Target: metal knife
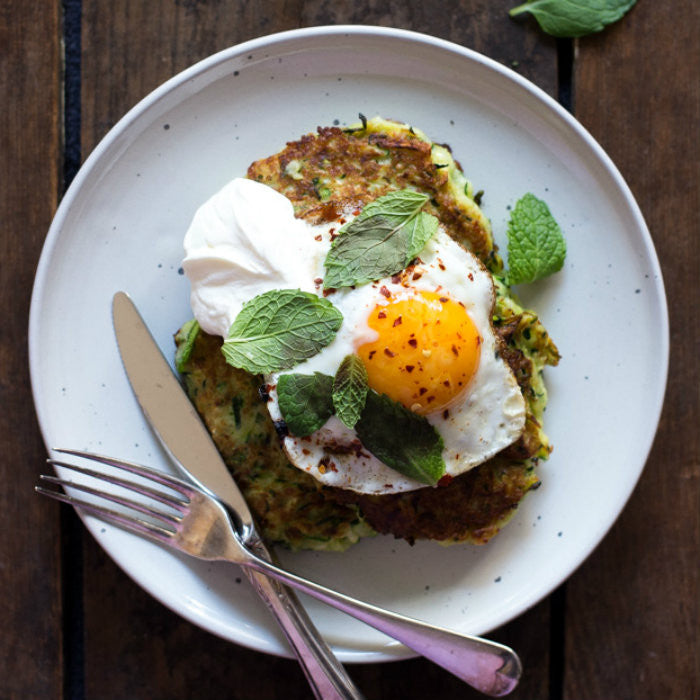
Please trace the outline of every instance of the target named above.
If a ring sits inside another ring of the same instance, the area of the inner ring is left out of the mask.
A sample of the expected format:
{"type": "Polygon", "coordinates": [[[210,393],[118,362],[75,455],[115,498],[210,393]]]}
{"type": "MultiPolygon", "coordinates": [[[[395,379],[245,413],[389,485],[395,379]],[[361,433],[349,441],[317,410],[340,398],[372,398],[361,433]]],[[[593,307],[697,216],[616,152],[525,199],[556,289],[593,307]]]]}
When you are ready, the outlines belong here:
{"type": "MultiPolygon", "coordinates": [[[[157,345],[134,304],[125,292],[117,292],[112,300],[113,323],[122,360],[134,393],[150,425],[176,466],[196,484],[229,505],[240,517],[246,543],[265,559],[274,560],[257,531],[250,509],[196,411],[157,345]]],[[[363,697],[316,629],[294,593],[286,587],[260,573],[244,568],[244,572],[281,627],[304,672],[318,700],[359,700],[363,697]]]]}

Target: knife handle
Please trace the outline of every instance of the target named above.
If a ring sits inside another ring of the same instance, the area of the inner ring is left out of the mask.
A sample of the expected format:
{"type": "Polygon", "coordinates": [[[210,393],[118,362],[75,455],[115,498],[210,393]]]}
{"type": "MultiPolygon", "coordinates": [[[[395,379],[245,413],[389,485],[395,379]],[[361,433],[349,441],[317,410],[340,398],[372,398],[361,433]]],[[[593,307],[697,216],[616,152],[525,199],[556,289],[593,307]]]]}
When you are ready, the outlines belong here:
{"type": "MultiPolygon", "coordinates": [[[[363,700],[363,696],[314,626],[296,595],[291,589],[259,572],[244,566],[243,571],[280,626],[296,657],[301,666],[317,700],[363,700]]],[[[260,540],[247,543],[259,556],[270,561],[274,561],[272,556],[262,542],[260,540]]]]}

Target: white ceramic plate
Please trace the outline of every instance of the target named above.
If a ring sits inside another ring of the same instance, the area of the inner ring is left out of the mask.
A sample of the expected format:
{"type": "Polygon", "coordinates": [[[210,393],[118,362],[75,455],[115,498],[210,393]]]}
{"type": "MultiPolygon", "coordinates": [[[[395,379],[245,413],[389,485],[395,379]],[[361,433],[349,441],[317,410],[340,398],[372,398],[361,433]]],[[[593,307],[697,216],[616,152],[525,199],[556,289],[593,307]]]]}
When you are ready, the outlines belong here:
{"type": "MultiPolygon", "coordinates": [[[[668,354],[667,310],[657,258],[639,209],[614,165],[581,126],[540,90],[503,66],[458,46],[419,34],[369,27],[327,27],[295,31],[253,41],[215,55],[170,80],[131,110],[93,151],[62,202],[49,233],[37,273],[30,318],[30,362],[36,406],[47,445],[84,448],[169,469],[168,462],[145,423],[124,375],[111,326],[110,305],[113,292],[124,289],[132,296],[167,356],[173,354],[172,334],[189,316],[187,279],[180,273],[182,237],[197,206],[233,177],[244,174],[249,163],[320,125],[353,123],[360,113],[399,119],[419,126],[436,142],[448,142],[477,189],[485,189],[484,206],[503,249],[508,207],[529,190],[547,201],[568,239],[568,258],[563,272],[520,292],[526,303],[537,309],[563,355],[560,367],[546,371],[551,396],[545,423],[556,449],[539,471],[544,486],[528,496],[507,528],[487,546],[445,548],[426,542],[412,547],[388,537],[373,538],[342,554],[281,554],[286,565],[316,580],[394,610],[471,633],[482,634],[510,620],[543,598],[575,569],[600,541],[625,504],[642,470],[655,432],[664,394],[668,354]]],[[[191,562],[89,518],[85,522],[106,551],[139,584],[179,614],[218,635],[265,652],[287,654],[279,633],[234,567],[191,562]]],[[[379,661],[408,655],[407,650],[371,629],[309,600],[310,613],[343,661],[379,661]]]]}

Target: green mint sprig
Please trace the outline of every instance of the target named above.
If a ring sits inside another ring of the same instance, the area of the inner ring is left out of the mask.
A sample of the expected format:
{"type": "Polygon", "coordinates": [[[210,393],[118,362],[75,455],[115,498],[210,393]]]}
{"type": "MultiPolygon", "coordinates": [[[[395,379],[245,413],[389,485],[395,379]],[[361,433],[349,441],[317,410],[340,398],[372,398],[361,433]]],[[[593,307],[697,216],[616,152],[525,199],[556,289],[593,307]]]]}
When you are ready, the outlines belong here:
{"type": "Polygon", "coordinates": [[[337,416],[347,427],[354,428],[365,405],[368,391],[368,375],[363,362],[357,355],[351,354],[344,358],[340,365],[333,382],[332,393],[333,405],[337,416]]]}
{"type": "Polygon", "coordinates": [[[280,376],[277,385],[279,408],[291,434],[300,437],[306,437],[320,428],[334,413],[350,427],[352,423],[363,446],[385,464],[399,473],[429,485],[435,485],[446,470],[442,454],[444,444],[441,436],[425,417],[416,414],[384,395],[379,395],[367,388],[366,371],[362,372],[357,364],[362,362],[357,356],[348,356],[344,360],[334,378],[320,373],[312,375],[284,374],[280,376]]]}
{"type": "Polygon", "coordinates": [[[333,377],[317,372],[312,375],[294,374],[282,374],[279,378],[277,384],[277,391],[280,410],[291,434],[301,437],[307,436],[321,428],[333,414],[334,410],[332,395],[333,385],[333,377]]]}
{"type": "Polygon", "coordinates": [[[324,285],[326,289],[344,287],[367,283],[400,272],[417,256],[437,230],[438,219],[421,210],[429,199],[427,195],[406,189],[392,192],[367,204],[356,218],[341,229],[326,257],[324,285]]]}
{"type": "Polygon", "coordinates": [[[227,362],[233,366],[254,373],[267,373],[288,369],[316,354],[333,340],[343,320],[342,314],[328,301],[313,294],[297,290],[288,289],[268,291],[257,296],[245,304],[233,323],[221,349],[227,362]]]}
{"type": "Polygon", "coordinates": [[[444,445],[442,438],[432,424],[424,417],[413,412],[384,395],[369,392],[361,417],[355,427],[358,436],[364,447],[385,464],[404,475],[430,485],[435,485],[445,473],[446,466],[442,456],[444,445]]]}
{"type": "Polygon", "coordinates": [[[545,202],[528,193],[517,202],[511,214],[507,229],[508,241],[508,263],[507,284],[512,285],[533,282],[556,272],[562,268],[566,253],[566,244],[560,228],[545,202]]]}
{"type": "Polygon", "coordinates": [[[334,413],[348,428],[353,428],[357,422],[365,405],[367,395],[369,390],[367,372],[362,360],[356,355],[350,354],[343,359],[334,377],[317,372],[312,375],[306,375],[294,373],[281,375],[278,380],[277,389],[279,408],[290,432],[298,437],[305,437],[318,430],[334,413]]]}
{"type": "Polygon", "coordinates": [[[510,16],[516,16],[525,12],[530,12],[535,17],[543,31],[553,36],[563,38],[574,38],[601,31],[607,26],[623,17],[635,4],[637,0],[530,0],[510,10],[510,16]]]}

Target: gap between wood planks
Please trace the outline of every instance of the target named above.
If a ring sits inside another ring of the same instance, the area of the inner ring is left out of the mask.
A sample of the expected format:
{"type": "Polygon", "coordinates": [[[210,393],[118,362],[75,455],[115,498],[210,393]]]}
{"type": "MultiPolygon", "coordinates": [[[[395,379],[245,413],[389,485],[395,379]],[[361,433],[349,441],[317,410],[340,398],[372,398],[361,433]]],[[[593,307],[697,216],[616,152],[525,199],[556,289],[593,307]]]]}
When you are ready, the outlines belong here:
{"type": "MultiPolygon", "coordinates": [[[[62,580],[64,685],[63,691],[65,700],[84,700],[83,568],[83,525],[72,508],[62,508],[60,517],[61,531],[62,580]]],[[[62,0],[64,61],[62,176],[63,174],[63,195],[77,173],[81,163],[81,25],[82,11],[81,0],[62,0]]]]}
{"type": "MultiPolygon", "coordinates": [[[[62,577],[63,595],[64,699],[69,700],[85,700],[83,598],[83,525],[72,509],[62,509],[61,524],[62,577]]],[[[64,73],[63,194],[67,189],[81,166],[81,36],[82,0],[62,0],[64,53],[64,73]]],[[[564,689],[564,668],[566,586],[564,582],[550,597],[550,645],[549,700],[562,700],[564,689]]],[[[568,111],[573,113],[573,87],[574,41],[569,39],[557,39],[557,61],[558,101],[568,111]]]]}

